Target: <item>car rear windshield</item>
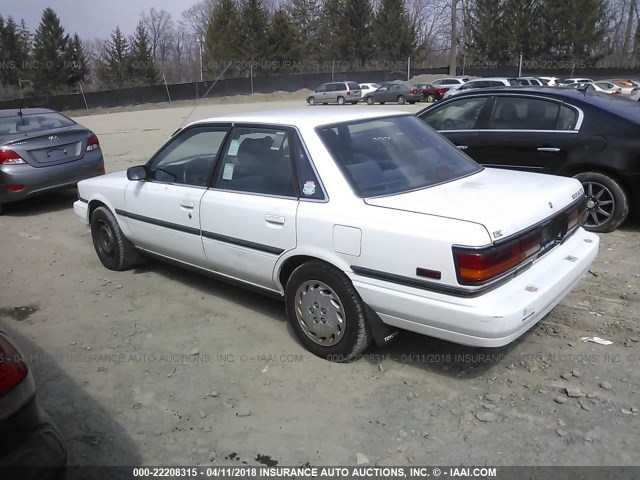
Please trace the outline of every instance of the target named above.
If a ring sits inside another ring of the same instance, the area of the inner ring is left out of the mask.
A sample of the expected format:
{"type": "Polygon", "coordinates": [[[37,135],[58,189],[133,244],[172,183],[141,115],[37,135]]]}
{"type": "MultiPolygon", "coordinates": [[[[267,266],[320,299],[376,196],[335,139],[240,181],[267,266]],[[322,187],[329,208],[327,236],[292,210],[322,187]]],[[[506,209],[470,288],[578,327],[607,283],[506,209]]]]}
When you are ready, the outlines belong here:
{"type": "Polygon", "coordinates": [[[405,115],[348,122],[317,128],[318,134],[349,182],[356,194],[363,198],[401,193],[451,181],[479,171],[483,168],[456,148],[456,147],[414,116],[405,115]]]}
{"type": "Polygon", "coordinates": [[[347,84],[350,90],[360,90],[360,85],[354,82],[347,82],[347,84]]]}
{"type": "Polygon", "coordinates": [[[0,116],[0,135],[6,135],[36,132],[75,125],[75,122],[61,114],[54,112],[45,113],[29,114],[25,113],[21,114],[16,113],[8,116],[0,116]]]}

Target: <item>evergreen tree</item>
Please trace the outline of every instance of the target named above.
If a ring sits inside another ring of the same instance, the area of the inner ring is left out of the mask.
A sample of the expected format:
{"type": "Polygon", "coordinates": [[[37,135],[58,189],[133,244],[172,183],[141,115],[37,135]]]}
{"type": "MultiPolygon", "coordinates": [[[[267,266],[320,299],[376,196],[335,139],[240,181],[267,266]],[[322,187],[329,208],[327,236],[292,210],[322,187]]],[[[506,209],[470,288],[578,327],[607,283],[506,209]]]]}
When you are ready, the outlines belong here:
{"type": "Polygon", "coordinates": [[[106,85],[111,88],[120,88],[128,84],[130,79],[129,60],[129,46],[127,41],[118,26],[112,33],[110,39],[105,42],[101,56],[98,62],[97,74],[99,79],[106,85]]]}
{"type": "Polygon", "coordinates": [[[59,16],[50,8],[46,8],[43,13],[40,24],[34,36],[32,57],[34,61],[32,77],[34,89],[40,92],[54,92],[67,84],[67,71],[65,67],[65,52],[69,39],[60,23],[59,16]]]}
{"type": "Polygon", "coordinates": [[[275,61],[279,62],[300,60],[298,59],[303,53],[296,38],[296,30],[291,17],[286,8],[280,7],[273,15],[268,35],[267,50],[267,54],[269,61],[275,61]]]}
{"type": "Polygon", "coordinates": [[[374,17],[373,12],[373,8],[370,0],[346,0],[345,11],[346,19],[345,32],[347,36],[344,50],[347,57],[350,61],[357,60],[362,64],[371,58],[373,54],[371,26],[374,17]]]}
{"type": "Polygon", "coordinates": [[[131,42],[131,51],[129,57],[129,65],[131,69],[131,76],[134,83],[141,85],[153,85],[159,83],[159,75],[151,53],[151,48],[149,42],[149,38],[143,22],[139,21],[137,28],[131,42]]]}
{"type": "Polygon", "coordinates": [[[296,29],[296,39],[306,55],[312,58],[317,58],[319,44],[318,43],[318,27],[320,23],[321,5],[319,0],[291,0],[288,10],[293,22],[293,24],[296,29]]]}
{"type": "Polygon", "coordinates": [[[395,61],[400,60],[404,60],[414,52],[416,41],[416,33],[412,25],[403,0],[381,0],[379,9],[373,22],[372,33],[376,54],[379,59],[395,61]]]}
{"type": "MultiPolygon", "coordinates": [[[[237,6],[234,0],[219,0],[213,10],[210,23],[207,29],[204,52],[203,56],[204,60],[204,68],[205,72],[209,72],[215,76],[223,72],[230,62],[234,62],[240,60],[240,54],[241,34],[238,26],[240,23],[240,17],[237,6]]],[[[235,72],[233,65],[226,70],[226,74],[230,75],[235,72]]]]}
{"type": "Polygon", "coordinates": [[[324,4],[322,7],[318,30],[317,42],[320,56],[325,60],[348,60],[347,56],[348,52],[348,28],[346,20],[346,0],[325,0],[324,4]]]}
{"type": "Polygon", "coordinates": [[[83,82],[89,73],[89,69],[86,56],[83,45],[78,35],[76,33],[69,41],[67,46],[65,63],[67,71],[67,85],[70,87],[75,88],[79,82],[83,82]]]}
{"type": "Polygon", "coordinates": [[[263,61],[265,58],[267,43],[267,34],[269,23],[269,17],[268,12],[262,0],[241,0],[240,7],[241,25],[240,23],[241,49],[243,59],[263,61]]]}
{"type": "Polygon", "coordinates": [[[10,16],[5,22],[2,16],[0,16],[0,82],[6,83],[12,85],[17,85],[19,80],[27,78],[31,72],[24,72],[24,66],[29,58],[29,39],[28,32],[23,31],[22,27],[17,25],[10,16]]]}
{"type": "Polygon", "coordinates": [[[508,29],[504,17],[504,0],[476,0],[471,13],[470,25],[471,37],[470,43],[468,47],[471,54],[474,59],[480,61],[496,61],[501,64],[507,63],[511,56],[508,29]]]}

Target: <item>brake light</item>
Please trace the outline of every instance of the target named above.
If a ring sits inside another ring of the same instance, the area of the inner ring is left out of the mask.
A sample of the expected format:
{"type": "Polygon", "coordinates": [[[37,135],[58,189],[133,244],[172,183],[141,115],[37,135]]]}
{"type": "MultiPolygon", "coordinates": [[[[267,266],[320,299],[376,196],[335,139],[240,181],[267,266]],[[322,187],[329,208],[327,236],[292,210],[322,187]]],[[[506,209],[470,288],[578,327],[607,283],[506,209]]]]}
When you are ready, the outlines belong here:
{"type": "Polygon", "coordinates": [[[28,374],[28,369],[21,356],[9,341],[4,337],[0,335],[0,396],[4,395],[24,381],[28,374]]]}
{"type": "Polygon", "coordinates": [[[25,187],[25,185],[9,185],[5,188],[10,192],[17,192],[22,191],[25,187]]]}
{"type": "Polygon", "coordinates": [[[441,95],[444,95],[448,89],[446,88],[441,88],[436,91],[441,95]]]}
{"type": "Polygon", "coordinates": [[[26,163],[17,153],[12,150],[6,149],[0,149],[0,164],[3,165],[22,164],[26,163]]]}
{"type": "Polygon", "coordinates": [[[96,134],[92,134],[89,138],[87,142],[86,152],[87,150],[87,152],[100,148],[100,146],[98,138],[96,134]]]}
{"type": "Polygon", "coordinates": [[[581,202],[580,204],[569,212],[567,216],[567,231],[571,231],[575,228],[584,224],[587,218],[588,212],[586,206],[586,202],[581,202]]]}
{"type": "Polygon", "coordinates": [[[541,231],[537,230],[506,244],[480,249],[473,249],[454,247],[453,252],[457,267],[459,283],[465,285],[478,285],[493,279],[509,271],[537,253],[541,248],[541,231]]]}
{"type": "Polygon", "coordinates": [[[417,92],[417,90],[415,89],[411,89],[410,92],[410,94],[416,94],[417,92]]]}
{"type": "Polygon", "coordinates": [[[350,96],[351,92],[349,91],[348,90],[346,95],[349,96],[350,96]]]}

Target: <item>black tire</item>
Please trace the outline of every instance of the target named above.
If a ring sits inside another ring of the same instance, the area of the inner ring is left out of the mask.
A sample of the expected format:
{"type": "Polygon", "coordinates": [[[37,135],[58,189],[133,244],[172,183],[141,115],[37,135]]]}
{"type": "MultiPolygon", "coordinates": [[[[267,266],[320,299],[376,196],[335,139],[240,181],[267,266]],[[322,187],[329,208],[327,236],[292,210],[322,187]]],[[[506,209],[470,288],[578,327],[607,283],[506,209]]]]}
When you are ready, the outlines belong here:
{"type": "Polygon", "coordinates": [[[357,101],[351,101],[352,106],[353,105],[355,105],[359,102],[357,101]]]}
{"type": "Polygon", "coordinates": [[[431,103],[435,101],[435,96],[432,94],[428,94],[426,97],[426,101],[429,103],[431,103]]]}
{"type": "Polygon", "coordinates": [[[404,105],[406,102],[406,100],[404,96],[403,95],[399,95],[397,98],[397,103],[401,105],[404,105]]]}
{"type": "Polygon", "coordinates": [[[334,362],[345,362],[350,361],[363,352],[370,345],[372,337],[366,320],[364,303],[349,279],[345,274],[329,264],[317,260],[313,260],[303,264],[294,270],[286,285],[285,292],[286,310],[289,321],[299,340],[309,351],[318,356],[334,362]],[[317,315],[321,318],[314,318],[310,328],[320,329],[319,334],[323,328],[331,329],[330,322],[326,322],[322,315],[331,316],[331,312],[326,311],[324,307],[337,304],[340,308],[335,308],[338,314],[342,309],[344,316],[336,315],[336,318],[342,318],[342,327],[338,329],[338,340],[335,335],[324,337],[305,332],[305,319],[301,312],[306,309],[305,303],[309,304],[309,315],[317,315]],[[313,295],[319,295],[327,299],[327,304],[309,303],[313,301],[313,295]],[[320,325],[320,321],[327,326],[320,325]],[[328,344],[322,345],[323,341],[328,344]]]}
{"type": "Polygon", "coordinates": [[[375,102],[374,101],[372,97],[367,97],[366,99],[366,103],[369,105],[374,105],[375,102]]]}
{"type": "Polygon", "coordinates": [[[409,101],[409,104],[413,105],[414,104],[417,102],[413,101],[409,101]]]}
{"type": "Polygon", "coordinates": [[[141,255],[135,248],[131,242],[125,237],[120,228],[115,217],[107,207],[102,206],[95,209],[91,216],[91,231],[93,243],[98,257],[104,266],[111,270],[120,271],[128,269],[144,260],[141,255]]]}
{"type": "Polygon", "coordinates": [[[309,105],[313,106],[316,105],[316,101],[315,97],[309,97],[308,101],[309,105]]]}
{"type": "Polygon", "coordinates": [[[627,217],[629,212],[629,205],[628,196],[625,191],[616,180],[604,174],[596,172],[586,172],[575,175],[574,178],[578,179],[583,185],[584,190],[588,200],[588,213],[586,222],[584,226],[586,230],[602,233],[607,233],[613,231],[621,225],[627,217]]]}
{"type": "Polygon", "coordinates": [[[2,211],[3,207],[2,209],[3,205],[1,203],[0,205],[0,215],[2,215],[2,211]]]}
{"type": "Polygon", "coordinates": [[[387,102],[381,101],[379,102],[381,106],[382,105],[383,105],[387,102]]]}
{"type": "Polygon", "coordinates": [[[340,96],[337,98],[337,102],[339,105],[343,105],[345,104],[345,100],[344,97],[340,96]]]}

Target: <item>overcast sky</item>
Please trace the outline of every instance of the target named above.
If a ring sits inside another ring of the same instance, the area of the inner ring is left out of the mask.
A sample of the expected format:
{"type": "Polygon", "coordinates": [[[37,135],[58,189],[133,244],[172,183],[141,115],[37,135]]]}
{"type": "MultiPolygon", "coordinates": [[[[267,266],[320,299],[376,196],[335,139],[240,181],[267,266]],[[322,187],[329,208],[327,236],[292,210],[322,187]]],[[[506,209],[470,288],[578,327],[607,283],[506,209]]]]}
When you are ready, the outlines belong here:
{"type": "Polygon", "coordinates": [[[163,9],[169,12],[175,21],[181,19],[181,13],[197,2],[197,0],[0,0],[0,15],[5,17],[11,16],[18,22],[24,18],[30,31],[35,32],[44,9],[50,6],[57,13],[66,32],[70,34],[77,33],[84,40],[90,40],[96,38],[107,38],[112,30],[118,25],[126,35],[132,34],[140,18],[141,13],[153,7],[158,10],[163,9]]]}

